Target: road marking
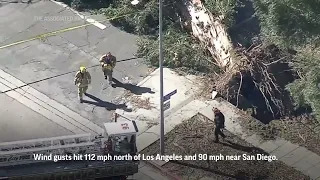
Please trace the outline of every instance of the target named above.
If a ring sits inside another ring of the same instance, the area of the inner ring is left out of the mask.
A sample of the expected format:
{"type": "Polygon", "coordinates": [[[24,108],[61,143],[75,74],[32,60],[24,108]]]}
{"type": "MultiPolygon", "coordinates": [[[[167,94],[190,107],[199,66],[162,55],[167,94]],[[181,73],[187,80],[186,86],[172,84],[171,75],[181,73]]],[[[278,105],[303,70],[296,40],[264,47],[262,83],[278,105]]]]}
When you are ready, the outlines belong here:
{"type": "Polygon", "coordinates": [[[61,2],[53,1],[55,0],[49,0],[52,2],[69,10],[70,10],[77,15],[82,19],[95,26],[103,30],[104,29],[107,27],[103,24],[93,19],[89,18],[88,18],[82,14],[75,10],[71,8],[67,5],[61,2]]]}
{"type": "Polygon", "coordinates": [[[87,19],[86,20],[86,21],[92,24],[101,29],[105,29],[106,27],[106,26],[93,19],[89,18],[87,19]]]}
{"type": "Polygon", "coordinates": [[[0,89],[2,92],[10,89],[25,85],[25,87],[4,93],[16,100],[42,115],[53,121],[63,127],[64,127],[74,133],[79,134],[84,133],[101,134],[104,130],[100,127],[92,122],[88,120],[61,104],[42,93],[38,91],[30,86],[28,86],[23,82],[9,74],[0,69],[0,89]]]}
{"type": "MultiPolygon", "coordinates": [[[[22,40],[12,43],[6,45],[0,46],[0,50],[1,49],[7,48],[12,46],[17,45],[28,42],[35,40],[39,40],[44,39],[48,37],[57,35],[57,34],[74,30],[84,27],[92,25],[91,23],[87,23],[89,24],[78,25],[67,28],[62,29],[46,33],[41,34],[34,37],[28,39],[22,40]]],[[[122,15],[118,16],[114,16],[116,17],[105,19],[107,20],[100,21],[98,22],[103,22],[112,20],[128,16],[132,14],[138,14],[136,13],[129,13],[127,14],[122,15]]]]}

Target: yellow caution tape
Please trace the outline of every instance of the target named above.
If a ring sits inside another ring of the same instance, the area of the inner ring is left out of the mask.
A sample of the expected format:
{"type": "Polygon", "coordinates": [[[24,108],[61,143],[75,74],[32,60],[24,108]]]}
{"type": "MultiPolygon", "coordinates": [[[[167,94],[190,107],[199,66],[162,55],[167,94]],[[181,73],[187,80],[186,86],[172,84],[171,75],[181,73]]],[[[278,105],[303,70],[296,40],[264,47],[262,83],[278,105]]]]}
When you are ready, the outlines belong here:
{"type": "MultiPolygon", "coordinates": [[[[67,28],[54,31],[38,35],[32,38],[26,39],[27,40],[22,40],[12,43],[2,46],[0,46],[0,49],[8,48],[9,47],[24,43],[29,42],[35,40],[41,40],[46,38],[47,37],[54,36],[60,33],[61,33],[74,30],[77,29],[92,25],[91,23],[88,23],[86,24],[74,26],[67,28]]],[[[107,20],[97,21],[97,22],[101,23],[112,20],[117,19],[128,16],[132,14],[135,14],[140,12],[136,12],[134,13],[129,13],[124,15],[116,16],[115,17],[106,19],[107,20]]]]}

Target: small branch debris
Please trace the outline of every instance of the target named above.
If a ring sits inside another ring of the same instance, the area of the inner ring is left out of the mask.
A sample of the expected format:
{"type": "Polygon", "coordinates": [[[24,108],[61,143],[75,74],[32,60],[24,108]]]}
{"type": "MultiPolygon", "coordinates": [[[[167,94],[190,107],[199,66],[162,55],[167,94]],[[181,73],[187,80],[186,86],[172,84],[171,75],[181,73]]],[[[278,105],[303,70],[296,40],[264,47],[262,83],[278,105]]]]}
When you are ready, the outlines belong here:
{"type": "MultiPolygon", "coordinates": [[[[227,160],[217,160],[219,161],[205,159],[199,160],[200,157],[209,157],[222,155],[223,156],[232,156],[239,155],[241,158],[243,154],[252,155],[263,153],[260,149],[254,147],[227,131],[224,131],[231,143],[224,141],[220,143],[213,143],[213,123],[205,117],[201,115],[197,115],[192,118],[175,127],[172,131],[165,135],[165,154],[170,155],[183,155],[196,156],[198,160],[180,161],[171,161],[164,165],[164,168],[168,169],[171,173],[181,176],[181,179],[200,179],[204,177],[209,177],[212,179],[282,179],[310,179],[293,168],[290,167],[279,161],[274,161],[270,162],[264,161],[248,161],[240,159],[235,161],[227,160]],[[199,136],[199,138],[187,138],[195,135],[199,136]]],[[[159,140],[142,151],[141,154],[150,155],[155,155],[159,153],[159,140]]]]}
{"type": "Polygon", "coordinates": [[[150,98],[146,98],[139,96],[138,96],[134,94],[129,91],[125,92],[124,98],[126,99],[126,102],[131,102],[129,103],[133,105],[132,109],[143,109],[150,110],[154,108],[157,108],[150,102],[150,98]]]}

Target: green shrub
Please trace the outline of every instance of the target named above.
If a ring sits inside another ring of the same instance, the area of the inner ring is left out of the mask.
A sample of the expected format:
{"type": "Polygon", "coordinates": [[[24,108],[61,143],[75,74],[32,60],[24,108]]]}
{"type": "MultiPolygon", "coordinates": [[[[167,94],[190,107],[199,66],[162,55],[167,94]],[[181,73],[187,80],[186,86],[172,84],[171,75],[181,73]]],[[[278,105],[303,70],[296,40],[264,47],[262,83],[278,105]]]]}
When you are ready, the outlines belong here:
{"type": "Polygon", "coordinates": [[[304,51],[298,54],[294,62],[293,66],[299,73],[301,77],[292,83],[287,86],[287,88],[291,94],[295,101],[298,108],[299,107],[310,106],[312,109],[314,114],[320,122],[320,65],[319,67],[320,61],[320,49],[305,49],[304,51]]]}
{"type": "MultiPolygon", "coordinates": [[[[180,32],[173,29],[168,29],[164,34],[163,52],[164,56],[164,65],[171,68],[182,67],[186,67],[192,70],[204,72],[208,72],[210,70],[218,68],[211,63],[212,59],[204,46],[202,46],[188,35],[186,32],[180,32]]],[[[138,47],[137,56],[144,58],[152,65],[157,66],[159,65],[159,42],[158,38],[152,37],[148,37],[140,38],[138,41],[138,47]]]]}
{"type": "MultiPolygon", "coordinates": [[[[144,1],[139,4],[135,6],[130,3],[130,0],[115,0],[113,4],[107,8],[100,9],[99,12],[109,17],[122,16],[126,14],[130,14],[130,15],[110,21],[112,24],[128,32],[140,35],[153,35],[158,33],[159,18],[158,13],[159,13],[158,8],[158,4],[155,0],[144,2],[144,1]]],[[[178,20],[173,17],[171,13],[167,13],[169,7],[164,5],[163,16],[163,31],[174,24],[179,24],[178,20]]],[[[172,3],[173,0],[170,0],[165,3],[172,3]]],[[[174,12],[173,10],[173,15],[175,15],[174,12]]]]}
{"type": "Polygon", "coordinates": [[[254,2],[256,11],[257,11],[261,24],[262,32],[265,38],[266,39],[279,45],[283,47],[298,47],[307,44],[311,40],[319,38],[320,34],[319,28],[320,26],[320,1],[316,0],[283,0],[279,1],[263,0],[255,0],[254,2]]]}
{"type": "MultiPolygon", "coordinates": [[[[144,1],[136,6],[131,5],[129,0],[115,0],[111,6],[100,10],[99,13],[103,13],[106,17],[113,17],[122,16],[125,14],[133,14],[125,17],[116,19],[110,22],[128,32],[139,35],[137,56],[142,57],[151,65],[158,66],[159,60],[159,51],[158,30],[159,19],[158,8],[158,1],[144,1]]],[[[180,18],[176,3],[181,2],[179,1],[169,0],[164,3],[163,14],[163,23],[164,43],[163,47],[164,55],[164,65],[171,68],[180,67],[185,67],[197,71],[207,71],[213,65],[209,62],[212,61],[211,55],[206,52],[206,47],[201,46],[196,40],[192,39],[190,35],[182,28],[179,19],[180,18]]]]}
{"type": "Polygon", "coordinates": [[[223,22],[227,27],[231,27],[234,23],[234,16],[236,12],[235,10],[236,8],[237,7],[241,5],[240,1],[234,0],[206,0],[204,3],[206,9],[215,15],[220,15],[224,16],[223,22]]]}

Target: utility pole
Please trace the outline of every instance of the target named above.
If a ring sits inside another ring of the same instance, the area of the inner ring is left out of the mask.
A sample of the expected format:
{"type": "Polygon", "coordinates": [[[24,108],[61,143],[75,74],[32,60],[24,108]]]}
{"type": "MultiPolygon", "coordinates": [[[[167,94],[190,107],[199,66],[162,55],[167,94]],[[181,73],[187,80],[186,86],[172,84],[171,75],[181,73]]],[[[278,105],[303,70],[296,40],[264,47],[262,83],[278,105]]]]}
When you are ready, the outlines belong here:
{"type": "Polygon", "coordinates": [[[163,4],[162,0],[159,0],[159,60],[160,78],[160,151],[161,155],[164,155],[164,148],[165,150],[164,143],[164,101],[163,85],[163,31],[162,33],[163,25],[163,14],[162,16],[163,8],[163,4]]]}
{"type": "MultiPolygon", "coordinates": [[[[162,0],[159,0],[159,60],[160,78],[160,151],[161,155],[164,155],[164,148],[165,150],[164,143],[164,106],[163,79],[163,31],[162,33],[163,27],[163,4],[162,0]]],[[[137,5],[139,2],[139,0],[134,0],[130,2],[133,5],[137,5]]]]}

